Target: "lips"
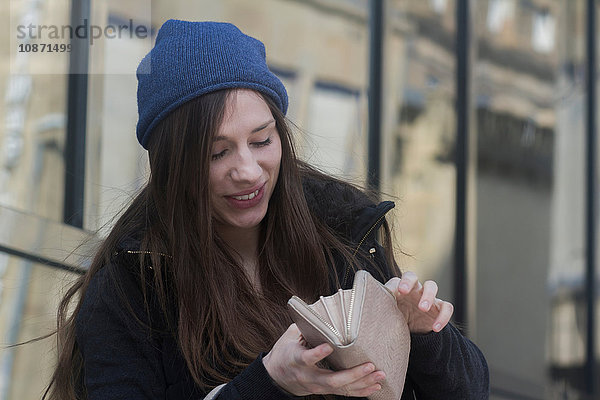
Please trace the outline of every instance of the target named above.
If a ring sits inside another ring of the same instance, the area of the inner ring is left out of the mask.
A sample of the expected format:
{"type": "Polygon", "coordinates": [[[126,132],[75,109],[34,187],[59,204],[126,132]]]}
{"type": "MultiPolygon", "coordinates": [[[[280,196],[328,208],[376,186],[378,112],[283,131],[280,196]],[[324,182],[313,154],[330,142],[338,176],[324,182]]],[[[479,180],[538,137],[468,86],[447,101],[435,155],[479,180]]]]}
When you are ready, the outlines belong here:
{"type": "Polygon", "coordinates": [[[225,196],[228,202],[232,207],[240,209],[244,209],[252,207],[260,203],[263,197],[265,190],[266,184],[263,184],[257,188],[254,188],[248,191],[238,193],[231,195],[225,196]]]}
{"type": "Polygon", "coordinates": [[[230,196],[233,198],[237,200],[243,201],[244,200],[250,200],[257,196],[260,190],[261,189],[257,189],[257,190],[248,194],[237,196],[230,196]]]}

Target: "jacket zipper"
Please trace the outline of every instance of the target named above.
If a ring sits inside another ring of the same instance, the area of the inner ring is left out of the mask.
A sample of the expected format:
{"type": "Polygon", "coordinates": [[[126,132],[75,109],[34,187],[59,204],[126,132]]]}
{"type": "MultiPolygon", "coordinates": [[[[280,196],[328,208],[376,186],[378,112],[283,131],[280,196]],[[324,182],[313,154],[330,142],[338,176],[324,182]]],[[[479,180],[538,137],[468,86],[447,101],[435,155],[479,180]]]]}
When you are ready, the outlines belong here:
{"type": "MultiPolygon", "coordinates": [[[[364,236],[363,236],[358,245],[354,250],[353,255],[355,257],[359,250],[361,246],[366,239],[373,230],[380,222],[386,216],[387,212],[378,218],[378,219],[370,228],[364,236]]],[[[350,268],[349,264],[346,268],[343,281],[341,286],[345,286],[350,269],[350,268]]]]}
{"type": "Polygon", "coordinates": [[[173,257],[167,254],[158,252],[143,251],[139,251],[125,250],[126,253],[131,254],[149,254],[147,255],[157,254],[164,257],[170,258],[172,259],[173,257]]]}

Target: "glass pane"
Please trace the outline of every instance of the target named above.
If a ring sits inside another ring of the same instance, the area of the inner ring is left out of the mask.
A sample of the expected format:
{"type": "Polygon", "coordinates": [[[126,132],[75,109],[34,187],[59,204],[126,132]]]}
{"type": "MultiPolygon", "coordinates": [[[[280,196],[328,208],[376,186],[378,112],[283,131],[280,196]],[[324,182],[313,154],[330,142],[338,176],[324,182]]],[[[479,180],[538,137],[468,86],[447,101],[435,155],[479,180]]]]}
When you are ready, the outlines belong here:
{"type": "Polygon", "coordinates": [[[393,213],[396,238],[400,248],[411,256],[398,255],[401,269],[416,271],[421,279],[435,279],[440,287],[440,297],[451,301],[452,291],[452,260],[455,223],[455,181],[454,148],[456,139],[455,88],[455,6],[453,1],[439,1],[403,0],[389,2],[387,12],[384,86],[385,90],[384,109],[383,169],[384,191],[395,195],[397,210],[393,213]]]}
{"type": "Polygon", "coordinates": [[[570,398],[581,389],[579,378],[584,354],[581,293],[582,285],[584,217],[584,87],[585,2],[581,0],[562,2],[545,1],[488,0],[475,3],[474,26],[477,57],[473,67],[474,105],[476,114],[478,175],[477,182],[477,302],[476,337],[489,362],[492,382],[492,393],[537,398],[570,398]]]}
{"type": "Polygon", "coordinates": [[[90,74],[88,88],[88,116],[87,133],[85,207],[86,213],[84,221],[85,228],[92,230],[100,229],[106,233],[115,215],[119,213],[144,183],[147,175],[147,158],[142,147],[138,144],[135,133],[137,121],[137,89],[136,70],[139,63],[152,47],[153,33],[151,23],[151,2],[147,0],[117,1],[92,1],[92,24],[107,30],[122,32],[118,35],[106,36],[96,40],[90,47],[90,74]]]}
{"type": "Polygon", "coordinates": [[[357,146],[363,139],[361,130],[362,122],[360,116],[360,96],[358,92],[353,92],[347,89],[317,83],[312,92],[309,105],[309,118],[305,140],[309,144],[305,150],[304,158],[312,164],[330,173],[338,175],[363,176],[364,171],[365,146],[357,146]]]}
{"type": "MultiPolygon", "coordinates": [[[[76,279],[77,275],[20,258],[0,253],[0,340],[3,345],[17,343],[33,339],[52,332],[56,325],[56,312],[60,298],[69,284],[76,279]]],[[[4,350],[0,354],[0,398],[9,400],[26,399],[39,399],[50,379],[56,360],[55,346],[56,342],[54,337],[4,350]]]]}
{"type": "Polygon", "coordinates": [[[0,131],[0,204],[37,214],[55,220],[62,220],[64,168],[63,156],[66,124],[66,99],[69,52],[60,49],[69,42],[62,35],[57,39],[51,35],[48,27],[60,27],[69,24],[70,1],[58,0],[43,2],[33,2],[21,0],[11,0],[4,3],[0,10],[4,21],[10,22],[10,34],[0,37],[1,47],[11,52],[0,60],[0,113],[4,122],[0,131]],[[48,28],[40,30],[43,25],[48,28]]]}

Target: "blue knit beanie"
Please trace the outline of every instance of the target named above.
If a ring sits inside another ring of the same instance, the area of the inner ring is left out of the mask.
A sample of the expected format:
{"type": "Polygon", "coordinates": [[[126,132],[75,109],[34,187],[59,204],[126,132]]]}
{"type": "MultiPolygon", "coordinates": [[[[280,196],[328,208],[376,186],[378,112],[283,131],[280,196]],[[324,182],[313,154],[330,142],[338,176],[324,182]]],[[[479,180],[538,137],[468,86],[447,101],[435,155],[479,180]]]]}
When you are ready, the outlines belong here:
{"type": "Polygon", "coordinates": [[[285,114],[288,106],[286,89],[279,79],[268,69],[266,62],[265,48],[262,42],[244,34],[232,24],[213,22],[194,22],[175,20],[168,20],[163,24],[158,33],[154,47],[140,63],[137,70],[138,88],[137,94],[139,119],[137,125],[137,137],[142,146],[147,149],[150,135],[155,126],[171,112],[184,103],[209,92],[230,88],[246,88],[258,91],[272,98],[279,109],[285,114]]]}

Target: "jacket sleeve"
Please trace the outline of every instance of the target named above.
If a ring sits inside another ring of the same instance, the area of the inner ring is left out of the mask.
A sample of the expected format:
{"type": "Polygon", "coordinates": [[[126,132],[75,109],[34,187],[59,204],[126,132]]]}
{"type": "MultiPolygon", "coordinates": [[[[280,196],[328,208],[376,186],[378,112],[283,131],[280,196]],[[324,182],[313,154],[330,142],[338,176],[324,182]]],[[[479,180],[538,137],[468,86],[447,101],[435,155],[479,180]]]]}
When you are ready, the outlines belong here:
{"type": "MultiPolygon", "coordinates": [[[[149,323],[142,301],[141,291],[132,278],[119,273],[118,278],[131,308],[124,306],[121,293],[115,287],[113,277],[114,269],[107,266],[96,273],[87,290],[76,319],[76,341],[83,358],[84,377],[83,381],[88,400],[159,400],[179,398],[180,388],[169,387],[165,375],[166,364],[161,349],[161,340],[144,327],[149,323]]],[[[221,390],[217,398],[221,400],[247,400],[260,398],[268,400],[283,399],[293,399],[280,390],[270,377],[263,365],[261,355],[221,390]]],[[[206,394],[196,387],[195,396],[187,398],[202,400],[206,394]]]]}
{"type": "Polygon", "coordinates": [[[292,396],[282,391],[273,381],[266,370],[262,362],[263,354],[262,354],[242,372],[223,388],[217,397],[218,400],[236,400],[241,399],[245,400],[256,399],[265,399],[274,400],[279,399],[283,400],[292,399],[298,399],[299,397],[292,396]]]}
{"type": "Polygon", "coordinates": [[[488,368],[485,358],[476,345],[462,335],[453,325],[449,324],[439,333],[432,332],[424,335],[411,334],[411,348],[407,378],[414,390],[417,400],[428,400],[439,399],[441,395],[448,400],[456,399],[465,400],[484,400],[489,398],[489,379],[488,368]]]}

